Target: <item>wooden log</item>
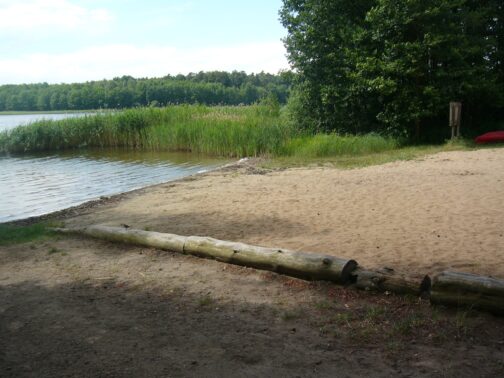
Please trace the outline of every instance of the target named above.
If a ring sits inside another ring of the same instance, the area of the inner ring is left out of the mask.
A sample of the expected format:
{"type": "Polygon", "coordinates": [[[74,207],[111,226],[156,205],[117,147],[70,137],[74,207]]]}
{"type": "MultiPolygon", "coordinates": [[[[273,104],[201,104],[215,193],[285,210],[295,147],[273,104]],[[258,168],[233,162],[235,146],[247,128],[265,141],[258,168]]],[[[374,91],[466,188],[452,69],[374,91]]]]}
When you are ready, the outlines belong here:
{"type": "Polygon", "coordinates": [[[99,226],[90,226],[82,228],[60,229],[55,229],[55,231],[66,233],[76,233],[110,241],[115,242],[129,243],[139,245],[157,248],[182,253],[184,252],[184,247],[187,237],[173,234],[145,231],[136,229],[119,227],[99,226]]]}
{"type": "Polygon", "coordinates": [[[399,294],[406,294],[418,296],[428,295],[431,287],[431,282],[430,277],[426,275],[422,280],[413,278],[397,273],[392,269],[389,268],[376,271],[371,271],[358,267],[352,274],[354,277],[354,281],[353,286],[359,289],[366,290],[370,290],[384,292],[388,291],[399,294]]]}
{"type": "Polygon", "coordinates": [[[461,290],[469,292],[482,293],[493,295],[499,295],[504,297],[504,280],[500,280],[495,278],[475,275],[473,274],[458,272],[445,271],[434,277],[433,285],[438,289],[442,288],[445,290],[461,290]]]}
{"type": "Polygon", "coordinates": [[[296,277],[314,280],[326,280],[342,284],[349,282],[352,277],[352,271],[357,267],[357,263],[353,260],[342,259],[332,256],[313,253],[297,252],[283,249],[259,247],[242,243],[229,242],[206,237],[193,236],[189,237],[125,228],[101,226],[90,226],[85,228],[69,229],[58,229],[56,231],[76,233],[116,242],[130,243],[204,257],[234,264],[272,271],[296,277]]]}
{"type": "Polygon", "coordinates": [[[446,271],[434,277],[432,287],[430,299],[432,303],[460,306],[483,309],[500,314],[504,314],[504,280],[503,280],[466,273],[452,272],[446,271]]]}
{"type": "Polygon", "coordinates": [[[234,264],[247,266],[311,280],[325,280],[343,284],[349,282],[352,278],[352,272],[358,266],[354,260],[343,259],[332,256],[313,253],[291,251],[285,249],[261,247],[240,243],[219,240],[211,238],[191,236],[187,238],[184,249],[185,253],[215,259],[234,264]]]}

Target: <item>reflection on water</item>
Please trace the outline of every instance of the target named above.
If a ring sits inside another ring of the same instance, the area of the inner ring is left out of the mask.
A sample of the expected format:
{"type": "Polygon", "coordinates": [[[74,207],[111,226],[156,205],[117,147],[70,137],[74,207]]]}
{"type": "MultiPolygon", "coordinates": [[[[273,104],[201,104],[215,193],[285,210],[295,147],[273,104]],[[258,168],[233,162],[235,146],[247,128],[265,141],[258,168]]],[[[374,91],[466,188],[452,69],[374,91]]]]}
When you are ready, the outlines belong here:
{"type": "Polygon", "coordinates": [[[24,125],[43,119],[59,120],[67,118],[80,117],[93,114],[94,113],[37,113],[35,114],[15,114],[11,115],[5,114],[0,114],[0,132],[17,127],[17,126],[24,125]]]}
{"type": "Polygon", "coordinates": [[[106,151],[67,152],[49,155],[0,156],[0,222],[4,222],[39,215],[77,205],[89,200],[179,178],[222,165],[226,161],[200,157],[186,153],[142,152],[132,152],[110,150],[106,151]]]}

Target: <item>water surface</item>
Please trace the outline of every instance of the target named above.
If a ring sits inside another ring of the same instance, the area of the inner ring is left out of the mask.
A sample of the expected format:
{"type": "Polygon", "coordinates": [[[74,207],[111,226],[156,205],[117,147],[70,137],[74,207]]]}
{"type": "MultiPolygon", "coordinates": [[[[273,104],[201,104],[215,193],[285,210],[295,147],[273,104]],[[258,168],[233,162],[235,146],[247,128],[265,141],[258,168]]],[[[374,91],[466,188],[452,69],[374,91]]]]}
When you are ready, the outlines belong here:
{"type": "Polygon", "coordinates": [[[46,154],[10,156],[0,156],[0,223],[44,214],[80,204],[89,200],[175,179],[214,168],[227,162],[220,159],[210,159],[186,153],[138,152],[113,151],[78,151],[53,154],[46,154]]]}
{"type": "Polygon", "coordinates": [[[92,114],[94,113],[35,113],[31,114],[15,114],[11,115],[7,114],[0,114],[0,132],[17,127],[17,126],[24,125],[40,120],[45,119],[58,120],[67,118],[78,117],[83,117],[83,116],[92,114]]]}

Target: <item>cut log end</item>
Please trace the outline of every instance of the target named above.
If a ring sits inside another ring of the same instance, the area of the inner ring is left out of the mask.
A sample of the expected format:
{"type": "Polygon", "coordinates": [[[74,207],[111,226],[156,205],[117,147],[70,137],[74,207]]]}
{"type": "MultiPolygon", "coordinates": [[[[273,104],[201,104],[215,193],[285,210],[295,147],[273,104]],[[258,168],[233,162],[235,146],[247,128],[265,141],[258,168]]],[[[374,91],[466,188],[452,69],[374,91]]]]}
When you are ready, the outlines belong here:
{"type": "Polygon", "coordinates": [[[428,297],[430,296],[430,294],[432,286],[432,281],[429,275],[425,275],[421,282],[420,287],[420,292],[421,296],[428,297]]]}
{"type": "Polygon", "coordinates": [[[358,264],[355,260],[351,259],[346,262],[346,263],[343,267],[341,274],[341,280],[343,284],[348,284],[356,281],[356,277],[354,273],[358,266],[358,264]]]}

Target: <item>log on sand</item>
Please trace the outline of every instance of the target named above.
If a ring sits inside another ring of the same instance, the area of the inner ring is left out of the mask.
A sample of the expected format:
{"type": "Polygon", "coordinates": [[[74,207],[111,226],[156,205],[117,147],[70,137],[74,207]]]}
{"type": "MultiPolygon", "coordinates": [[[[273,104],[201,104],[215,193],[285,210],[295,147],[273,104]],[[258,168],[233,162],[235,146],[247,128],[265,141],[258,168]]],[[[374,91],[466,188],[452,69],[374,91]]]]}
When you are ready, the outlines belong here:
{"type": "Polygon", "coordinates": [[[56,229],[56,231],[67,233],[76,233],[116,242],[120,242],[158,248],[213,259],[220,261],[277,272],[296,277],[313,280],[326,280],[342,284],[351,281],[353,272],[358,264],[353,260],[342,259],[327,255],[292,251],[284,249],[260,247],[246,244],[218,240],[213,238],[192,236],[188,237],[126,228],[102,226],[88,226],[90,227],[67,229],[56,229]]]}
{"type": "Polygon", "coordinates": [[[355,282],[353,286],[359,289],[386,292],[392,292],[398,294],[407,294],[417,296],[421,296],[428,295],[431,288],[431,281],[428,275],[424,276],[423,279],[417,279],[400,274],[389,268],[385,268],[377,271],[370,271],[359,267],[351,274],[353,274],[355,282]]]}
{"type": "Polygon", "coordinates": [[[188,237],[171,234],[119,227],[97,226],[87,226],[89,227],[77,228],[54,228],[55,231],[63,233],[74,233],[114,242],[127,243],[157,248],[182,253],[184,252],[184,245],[188,237]]]}
{"type": "Polygon", "coordinates": [[[55,230],[64,233],[76,233],[110,241],[135,244],[213,259],[224,262],[271,271],[309,280],[324,280],[342,284],[349,284],[358,289],[426,296],[430,295],[431,303],[470,306],[498,313],[504,313],[504,281],[465,273],[444,272],[434,278],[433,283],[427,275],[421,280],[405,276],[387,268],[377,271],[370,271],[357,266],[357,261],[315,253],[299,252],[277,248],[269,248],[228,241],[223,241],[207,237],[185,236],[126,228],[102,226],[91,226],[83,228],[59,229],[55,230]]]}
{"type": "Polygon", "coordinates": [[[210,257],[220,261],[247,266],[311,280],[325,280],[343,284],[351,280],[353,270],[358,266],[354,260],[348,260],[322,254],[291,251],[286,249],[261,247],[240,243],[219,240],[211,238],[191,236],[187,240],[184,249],[185,253],[205,257],[210,257]]]}
{"type": "Polygon", "coordinates": [[[504,314],[504,280],[464,273],[445,271],[433,278],[433,280],[430,299],[432,303],[459,306],[482,309],[499,314],[504,314]]]}

